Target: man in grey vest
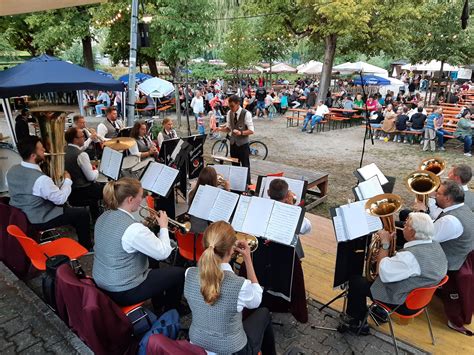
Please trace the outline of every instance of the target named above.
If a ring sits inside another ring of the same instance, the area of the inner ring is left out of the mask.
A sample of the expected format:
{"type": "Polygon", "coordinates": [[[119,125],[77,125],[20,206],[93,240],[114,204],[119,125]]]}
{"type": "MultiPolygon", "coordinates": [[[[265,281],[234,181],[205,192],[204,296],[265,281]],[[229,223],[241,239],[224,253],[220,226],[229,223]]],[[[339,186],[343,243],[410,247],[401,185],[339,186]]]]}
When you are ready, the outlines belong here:
{"type": "Polygon", "coordinates": [[[103,185],[96,182],[98,175],[98,170],[93,168],[87,153],[82,150],[85,139],[84,131],[78,128],[73,127],[68,129],[65,135],[65,139],[68,144],[65,157],[65,168],[70,173],[72,181],[72,191],[68,199],[71,205],[76,206],[89,206],[92,219],[96,220],[100,214],[99,207],[99,201],[102,200],[103,190],[103,185]]]}
{"type": "Polygon", "coordinates": [[[349,282],[347,309],[347,314],[352,318],[347,326],[351,331],[365,335],[369,333],[368,323],[364,323],[367,310],[366,297],[368,296],[375,300],[380,301],[392,308],[398,307],[396,312],[407,315],[417,313],[407,308],[404,303],[409,293],[416,288],[436,285],[443,279],[447,272],[447,262],[446,257],[439,243],[432,239],[435,229],[431,219],[426,213],[411,212],[403,230],[406,241],[405,246],[392,257],[388,256],[390,244],[395,234],[383,230],[378,232],[381,238],[382,246],[377,257],[377,264],[378,276],[372,284],[365,278],[361,276],[352,277],[349,282]]]}
{"type": "Polygon", "coordinates": [[[18,149],[23,161],[18,165],[13,166],[7,173],[7,180],[10,197],[10,205],[20,209],[25,213],[30,223],[38,230],[45,230],[65,225],[72,225],[76,230],[79,242],[87,249],[92,249],[92,241],[89,232],[90,219],[87,210],[83,208],[67,208],[62,206],[70,195],[72,182],[70,174],[65,170],[64,175],[64,181],[61,187],[56,186],[51,178],[42,172],[38,164],[44,160],[45,150],[40,139],[36,135],[26,138],[18,143],[18,149]]]}
{"type": "Polygon", "coordinates": [[[448,178],[456,182],[461,185],[464,192],[464,202],[474,213],[474,192],[469,190],[468,184],[472,178],[472,170],[470,166],[466,164],[457,164],[459,165],[454,165],[448,173],[448,178]]]}
{"type": "Polygon", "coordinates": [[[250,184],[250,163],[249,156],[250,152],[249,147],[249,135],[254,134],[254,127],[251,113],[240,106],[240,98],[236,95],[231,95],[228,100],[228,104],[230,109],[227,115],[227,123],[216,130],[230,133],[230,154],[232,158],[237,158],[240,163],[232,165],[240,165],[244,167],[248,167],[247,183],[250,184]]]}
{"type": "Polygon", "coordinates": [[[106,110],[106,119],[98,125],[97,130],[97,136],[102,140],[109,140],[117,137],[120,131],[124,127],[121,121],[117,119],[118,115],[117,114],[117,109],[114,107],[108,107],[106,110]]]}

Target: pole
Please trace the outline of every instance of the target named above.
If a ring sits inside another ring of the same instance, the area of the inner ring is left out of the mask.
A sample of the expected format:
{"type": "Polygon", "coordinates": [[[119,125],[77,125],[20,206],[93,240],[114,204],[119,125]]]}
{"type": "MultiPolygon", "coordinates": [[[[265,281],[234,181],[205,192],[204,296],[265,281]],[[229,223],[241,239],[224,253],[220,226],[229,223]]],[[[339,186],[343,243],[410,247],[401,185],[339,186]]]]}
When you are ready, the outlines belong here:
{"type": "Polygon", "coordinates": [[[128,95],[127,106],[127,126],[132,126],[134,122],[135,108],[135,79],[137,56],[137,38],[138,16],[138,8],[139,4],[138,0],[132,0],[132,7],[130,33],[130,45],[129,68],[128,95]]]}

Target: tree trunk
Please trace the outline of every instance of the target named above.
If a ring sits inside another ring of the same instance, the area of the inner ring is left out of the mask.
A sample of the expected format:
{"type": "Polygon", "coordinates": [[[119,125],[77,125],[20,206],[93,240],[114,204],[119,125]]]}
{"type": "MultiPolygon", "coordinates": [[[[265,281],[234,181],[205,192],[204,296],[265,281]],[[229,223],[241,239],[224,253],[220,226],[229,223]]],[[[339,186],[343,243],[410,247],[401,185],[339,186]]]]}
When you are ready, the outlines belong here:
{"type": "Polygon", "coordinates": [[[156,77],[159,75],[157,66],[155,58],[150,56],[145,56],[150,72],[151,75],[155,77],[156,77]]]}
{"type": "Polygon", "coordinates": [[[270,89],[272,86],[272,61],[270,58],[269,65],[270,63],[269,73],[270,89]]]}
{"type": "Polygon", "coordinates": [[[317,101],[325,100],[329,87],[330,83],[332,70],[336,47],[337,41],[337,35],[333,34],[325,37],[325,49],[323,65],[321,76],[321,80],[319,88],[318,96],[317,101]]]}
{"type": "Polygon", "coordinates": [[[88,35],[81,39],[82,43],[84,66],[89,69],[94,70],[94,61],[92,47],[92,39],[90,35],[88,35]]]}

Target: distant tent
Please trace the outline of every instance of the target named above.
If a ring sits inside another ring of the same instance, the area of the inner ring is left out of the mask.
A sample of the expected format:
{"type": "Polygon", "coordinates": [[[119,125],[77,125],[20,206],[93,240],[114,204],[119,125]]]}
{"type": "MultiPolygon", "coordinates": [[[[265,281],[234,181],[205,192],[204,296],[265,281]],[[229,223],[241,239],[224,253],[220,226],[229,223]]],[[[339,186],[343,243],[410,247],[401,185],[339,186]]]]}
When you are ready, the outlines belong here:
{"type": "Polygon", "coordinates": [[[384,69],[371,64],[360,61],[355,63],[347,62],[333,67],[333,70],[345,74],[350,74],[356,72],[361,72],[364,74],[376,74],[384,77],[388,77],[388,71],[384,69]]]}
{"type": "Polygon", "coordinates": [[[319,74],[322,72],[323,63],[316,61],[311,61],[307,63],[302,69],[298,70],[298,73],[302,74],[306,74],[310,75],[319,74]]]}
{"type": "MultiPolygon", "coordinates": [[[[442,62],[433,60],[429,62],[423,62],[415,64],[407,64],[402,66],[401,69],[404,70],[426,71],[435,72],[440,71],[441,67],[441,63],[442,62]]],[[[448,64],[449,63],[444,63],[443,67],[443,71],[458,71],[459,69],[458,67],[448,64]]]]}
{"type": "Polygon", "coordinates": [[[161,98],[169,95],[174,91],[174,87],[172,83],[168,81],[164,80],[160,78],[153,77],[153,78],[147,80],[142,83],[138,86],[138,90],[145,94],[154,98],[161,98]]]}
{"type": "MultiPolygon", "coordinates": [[[[280,63],[271,67],[272,74],[273,73],[296,73],[297,71],[296,69],[289,65],[285,63],[280,63]]],[[[270,72],[270,68],[268,68],[264,70],[267,72],[270,72]]]]}
{"type": "MultiPolygon", "coordinates": [[[[136,72],[135,77],[136,82],[140,83],[145,81],[146,80],[153,78],[151,75],[142,73],[137,73],[136,72]]],[[[128,84],[129,79],[129,75],[127,74],[125,75],[123,75],[118,79],[122,82],[126,84],[128,84]]]]}

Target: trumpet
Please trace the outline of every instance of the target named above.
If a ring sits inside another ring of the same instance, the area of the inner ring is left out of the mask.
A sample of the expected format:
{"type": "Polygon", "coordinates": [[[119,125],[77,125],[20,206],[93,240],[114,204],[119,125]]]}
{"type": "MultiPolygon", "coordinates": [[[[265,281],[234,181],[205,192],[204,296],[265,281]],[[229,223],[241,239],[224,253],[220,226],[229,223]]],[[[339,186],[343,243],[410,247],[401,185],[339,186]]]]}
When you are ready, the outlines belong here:
{"type": "Polygon", "coordinates": [[[89,136],[87,137],[88,139],[91,135],[95,134],[97,138],[97,139],[99,142],[103,142],[105,141],[104,138],[98,135],[95,129],[86,127],[83,129],[86,130],[88,132],[89,136]]]}
{"type": "MultiPolygon", "coordinates": [[[[143,223],[146,227],[151,228],[157,226],[156,217],[159,217],[159,212],[147,206],[140,205],[139,215],[143,218],[143,223]],[[145,214],[148,213],[148,215],[145,214]]],[[[168,217],[168,223],[173,226],[178,228],[181,233],[185,234],[189,232],[191,228],[191,223],[187,222],[181,223],[168,217]]]]}
{"type": "MultiPolygon", "coordinates": [[[[246,241],[250,248],[250,252],[252,253],[257,249],[259,244],[258,240],[256,236],[240,232],[236,232],[236,235],[237,241],[246,241]]],[[[236,251],[235,251],[233,255],[232,254],[232,259],[236,259],[242,255],[236,251]]]]}

